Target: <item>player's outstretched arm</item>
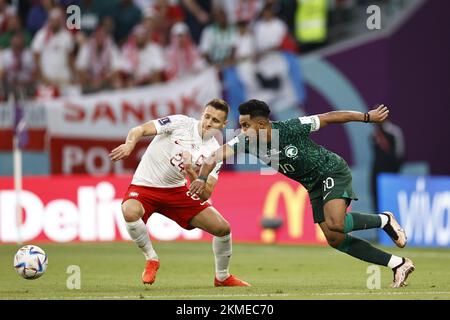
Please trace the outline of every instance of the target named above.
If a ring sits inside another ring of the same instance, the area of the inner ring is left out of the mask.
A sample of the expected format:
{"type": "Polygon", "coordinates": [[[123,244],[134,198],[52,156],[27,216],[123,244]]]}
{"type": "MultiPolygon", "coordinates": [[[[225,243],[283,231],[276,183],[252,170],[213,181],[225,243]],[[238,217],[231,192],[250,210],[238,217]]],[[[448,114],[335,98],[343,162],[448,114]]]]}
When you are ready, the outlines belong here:
{"type": "Polygon", "coordinates": [[[234,150],[228,144],[224,144],[222,147],[217,150],[210,156],[205,160],[200,169],[199,175],[198,175],[197,179],[192,182],[190,186],[190,193],[195,194],[201,195],[203,193],[205,186],[207,180],[209,180],[209,175],[213,170],[219,162],[225,161],[225,159],[229,157],[234,155],[234,150]]]}
{"type": "Polygon", "coordinates": [[[389,113],[389,109],[383,104],[380,104],[377,108],[373,109],[366,113],[351,111],[334,111],[318,115],[320,122],[320,129],[328,125],[328,124],[352,122],[353,121],[362,122],[381,123],[387,118],[389,113]]]}
{"type": "Polygon", "coordinates": [[[115,162],[128,157],[131,153],[135,147],[138,141],[144,136],[149,136],[156,135],[157,131],[153,121],[151,121],[136,127],[132,128],[128,133],[125,143],[117,147],[110,152],[109,156],[111,160],[115,162]]]}

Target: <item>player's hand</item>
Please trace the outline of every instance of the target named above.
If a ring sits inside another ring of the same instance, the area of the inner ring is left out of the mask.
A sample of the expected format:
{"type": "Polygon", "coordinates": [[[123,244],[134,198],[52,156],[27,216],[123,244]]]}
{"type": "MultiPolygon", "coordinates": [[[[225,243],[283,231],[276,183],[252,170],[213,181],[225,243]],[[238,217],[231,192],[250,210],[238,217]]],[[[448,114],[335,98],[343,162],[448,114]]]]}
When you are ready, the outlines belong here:
{"type": "Polygon", "coordinates": [[[388,117],[389,113],[389,109],[383,104],[382,104],[377,107],[377,108],[370,111],[368,113],[370,117],[370,122],[373,123],[380,123],[382,122],[388,117]]]}
{"type": "Polygon", "coordinates": [[[109,155],[110,159],[115,162],[128,157],[131,153],[134,147],[129,144],[123,144],[119,146],[111,151],[109,155]]]}
{"type": "Polygon", "coordinates": [[[205,181],[204,181],[200,179],[195,179],[190,185],[190,193],[193,194],[202,194],[202,193],[204,190],[205,185],[205,181]]]}

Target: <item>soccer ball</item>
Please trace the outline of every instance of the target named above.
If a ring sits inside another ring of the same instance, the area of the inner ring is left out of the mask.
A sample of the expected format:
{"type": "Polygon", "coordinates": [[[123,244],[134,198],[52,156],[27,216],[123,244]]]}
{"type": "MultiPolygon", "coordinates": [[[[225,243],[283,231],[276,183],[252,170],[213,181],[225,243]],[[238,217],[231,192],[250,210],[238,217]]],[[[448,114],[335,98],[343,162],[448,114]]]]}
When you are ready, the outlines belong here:
{"type": "Polygon", "coordinates": [[[14,267],[17,273],[22,277],[29,280],[38,278],[43,275],[47,268],[48,262],[48,258],[46,253],[40,247],[33,245],[26,245],[18,250],[14,257],[14,267]]]}

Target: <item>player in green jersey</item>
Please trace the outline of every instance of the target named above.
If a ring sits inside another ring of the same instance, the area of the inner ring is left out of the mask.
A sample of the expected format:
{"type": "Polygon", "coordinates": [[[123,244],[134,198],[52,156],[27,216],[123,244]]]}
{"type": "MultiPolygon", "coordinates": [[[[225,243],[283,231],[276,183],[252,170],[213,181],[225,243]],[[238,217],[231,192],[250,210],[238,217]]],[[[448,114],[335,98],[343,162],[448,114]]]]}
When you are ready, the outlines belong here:
{"type": "Polygon", "coordinates": [[[371,214],[355,212],[346,212],[351,200],[358,200],[352,189],[352,177],[349,167],[343,158],[310,140],[309,134],[334,123],[359,122],[381,123],[388,117],[389,111],[387,107],[382,105],[366,113],[350,111],[335,111],[312,116],[296,118],[283,121],[269,121],[270,109],[264,101],[250,100],[239,106],[239,121],[242,133],[224,145],[212,156],[205,161],[200,171],[199,177],[190,185],[191,193],[202,193],[206,179],[217,163],[222,161],[240,151],[252,154],[271,167],[288,177],[302,184],[308,191],[313,210],[314,222],[319,224],[330,246],[361,260],[391,268],[394,273],[393,288],[403,287],[407,278],[415,267],[410,259],[389,254],[374,247],[366,241],[348,234],[352,231],[374,228],[382,228],[388,234],[398,247],[403,248],[406,244],[406,234],[390,211],[377,214],[371,214]]]}

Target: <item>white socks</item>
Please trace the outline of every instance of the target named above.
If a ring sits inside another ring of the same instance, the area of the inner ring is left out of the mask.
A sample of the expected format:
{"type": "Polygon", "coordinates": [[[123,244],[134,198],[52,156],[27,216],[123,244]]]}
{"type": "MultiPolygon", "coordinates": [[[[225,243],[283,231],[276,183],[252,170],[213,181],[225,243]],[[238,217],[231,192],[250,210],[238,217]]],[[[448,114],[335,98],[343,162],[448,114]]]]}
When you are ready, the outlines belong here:
{"type": "MultiPolygon", "coordinates": [[[[220,281],[222,281],[229,277],[229,265],[232,252],[231,234],[221,237],[213,236],[213,250],[215,258],[215,264],[216,278],[220,281]]],[[[126,222],[127,229],[130,236],[137,245],[142,251],[147,260],[157,260],[158,256],[152,246],[152,244],[148,234],[146,226],[141,218],[134,222],[126,222]]]]}
{"type": "Polygon", "coordinates": [[[400,265],[403,261],[402,257],[397,257],[399,256],[392,255],[388,263],[388,267],[392,269],[400,265]]]}
{"type": "Polygon", "coordinates": [[[134,222],[126,222],[126,226],[129,234],[132,239],[142,251],[147,261],[148,260],[158,260],[158,257],[152,246],[150,238],[148,234],[146,226],[142,219],[140,219],[134,222]]]}
{"type": "Polygon", "coordinates": [[[216,278],[220,281],[225,280],[229,275],[229,264],[232,252],[231,233],[223,237],[219,237],[213,236],[213,250],[215,258],[215,264],[216,278]]]}
{"type": "Polygon", "coordinates": [[[381,227],[379,228],[384,228],[389,221],[389,219],[387,215],[385,214],[379,214],[379,216],[381,219],[381,227]]]}

